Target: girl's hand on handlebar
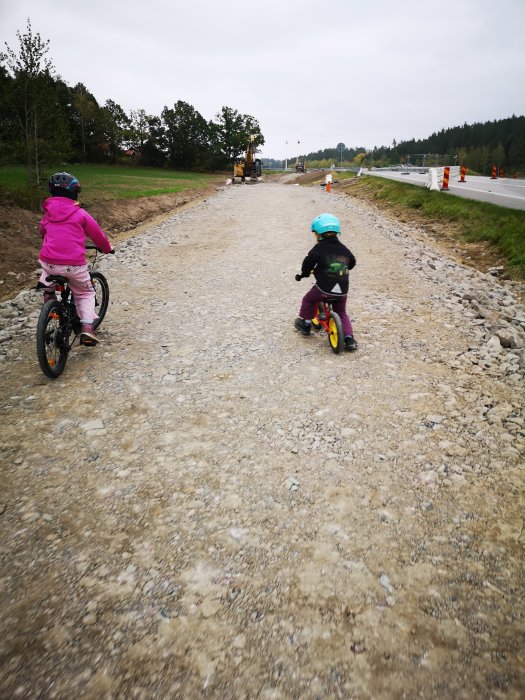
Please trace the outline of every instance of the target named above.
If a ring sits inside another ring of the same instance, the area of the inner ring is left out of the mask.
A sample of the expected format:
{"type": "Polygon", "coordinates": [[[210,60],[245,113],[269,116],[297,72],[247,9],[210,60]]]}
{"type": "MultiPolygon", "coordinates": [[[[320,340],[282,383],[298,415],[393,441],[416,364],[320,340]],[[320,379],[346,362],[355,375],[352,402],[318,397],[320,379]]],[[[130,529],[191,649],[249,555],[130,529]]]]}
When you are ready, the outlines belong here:
{"type": "MultiPolygon", "coordinates": [[[[94,245],[89,245],[89,244],[85,246],[86,248],[86,250],[95,250],[99,253],[104,254],[104,251],[98,247],[94,245]]],[[[115,249],[113,248],[106,254],[115,254],[115,249]]]]}

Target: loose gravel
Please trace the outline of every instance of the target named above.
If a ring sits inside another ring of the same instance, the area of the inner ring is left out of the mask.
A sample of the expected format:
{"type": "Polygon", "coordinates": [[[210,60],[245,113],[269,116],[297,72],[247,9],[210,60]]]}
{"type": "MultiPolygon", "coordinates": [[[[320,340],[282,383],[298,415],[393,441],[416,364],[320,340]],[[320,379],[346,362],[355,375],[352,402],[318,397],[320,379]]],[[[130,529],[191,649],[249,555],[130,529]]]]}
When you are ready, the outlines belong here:
{"type": "Polygon", "coordinates": [[[265,698],[521,698],[525,694],[524,657],[523,491],[525,310],[518,300],[519,287],[462,266],[421,240],[418,232],[353,199],[293,185],[234,186],[128,240],[101,262],[112,292],[98,348],[74,348],[61,378],[51,382],[38,370],[34,338],[40,299],[29,289],[0,307],[2,494],[0,696],[18,698],[265,698]],[[325,334],[304,338],[293,329],[293,320],[311,281],[294,282],[294,275],[312,243],[309,221],[327,209],[341,218],[344,241],[356,256],[348,304],[359,348],[356,353],[332,354],[325,334]]]}

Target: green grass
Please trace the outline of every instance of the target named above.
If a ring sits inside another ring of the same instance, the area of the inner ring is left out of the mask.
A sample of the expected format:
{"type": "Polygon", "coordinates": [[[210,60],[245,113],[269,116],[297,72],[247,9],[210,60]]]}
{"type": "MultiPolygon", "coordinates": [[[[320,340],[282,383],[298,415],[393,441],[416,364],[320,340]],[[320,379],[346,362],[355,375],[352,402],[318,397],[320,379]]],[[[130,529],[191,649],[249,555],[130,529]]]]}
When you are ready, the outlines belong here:
{"type": "Polygon", "coordinates": [[[361,192],[369,198],[386,202],[400,213],[404,210],[416,210],[429,221],[450,222],[459,233],[460,238],[469,242],[486,242],[506,258],[509,266],[518,277],[525,279],[525,211],[509,209],[491,204],[461,198],[453,195],[430,191],[425,188],[375,177],[361,177],[353,184],[349,192],[357,194],[361,192]]]}
{"type": "MultiPolygon", "coordinates": [[[[154,168],[79,164],[78,165],[61,165],[62,169],[72,173],[79,179],[82,188],[81,201],[91,204],[112,199],[133,199],[177,192],[206,186],[217,178],[211,175],[154,168]]],[[[28,201],[25,168],[22,166],[4,167],[0,168],[0,192],[4,199],[10,199],[19,205],[28,201]]],[[[49,176],[59,168],[50,169],[42,169],[42,178],[43,184],[38,198],[43,199],[47,193],[46,183],[49,176]]]]}
{"type": "Polygon", "coordinates": [[[342,171],[334,174],[334,179],[336,179],[340,181],[344,180],[353,179],[357,177],[357,173],[352,171],[342,171]]]}

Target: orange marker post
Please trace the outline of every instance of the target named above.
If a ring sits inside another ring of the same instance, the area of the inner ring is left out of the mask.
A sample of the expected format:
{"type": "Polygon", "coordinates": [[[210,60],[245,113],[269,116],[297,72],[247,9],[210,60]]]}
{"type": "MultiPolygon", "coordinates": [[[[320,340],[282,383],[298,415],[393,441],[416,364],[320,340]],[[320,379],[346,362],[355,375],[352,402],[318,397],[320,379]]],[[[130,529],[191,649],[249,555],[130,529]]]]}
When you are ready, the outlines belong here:
{"type": "Polygon", "coordinates": [[[465,165],[461,166],[460,174],[460,178],[459,182],[463,183],[466,182],[465,178],[467,169],[465,165]]]}
{"type": "Polygon", "coordinates": [[[499,173],[499,177],[504,178],[505,176],[504,168],[502,167],[500,167],[499,173]]]}
{"type": "Polygon", "coordinates": [[[327,193],[331,193],[332,185],[331,181],[328,181],[326,184],[326,191],[327,193]]]}
{"type": "Polygon", "coordinates": [[[492,169],[491,179],[497,179],[497,166],[493,164],[492,169]]]}
{"type": "Polygon", "coordinates": [[[447,166],[444,169],[442,188],[442,191],[447,191],[449,190],[449,186],[450,168],[451,167],[447,166]]]}

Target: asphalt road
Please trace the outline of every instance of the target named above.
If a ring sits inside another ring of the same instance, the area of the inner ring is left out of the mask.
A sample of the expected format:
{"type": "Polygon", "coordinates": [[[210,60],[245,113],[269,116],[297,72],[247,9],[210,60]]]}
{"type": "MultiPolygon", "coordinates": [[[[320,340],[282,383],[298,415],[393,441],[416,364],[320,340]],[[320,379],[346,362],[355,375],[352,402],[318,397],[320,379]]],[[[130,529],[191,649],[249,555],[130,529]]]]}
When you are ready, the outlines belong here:
{"type": "MultiPolygon", "coordinates": [[[[525,210],[525,180],[519,179],[509,179],[505,178],[493,180],[489,177],[467,175],[464,183],[459,183],[459,177],[449,180],[449,194],[474,200],[488,202],[500,206],[514,209],[525,210]]],[[[366,174],[405,182],[425,187],[427,180],[427,174],[420,174],[416,171],[411,171],[407,174],[402,171],[382,171],[366,171],[366,174]]]]}

